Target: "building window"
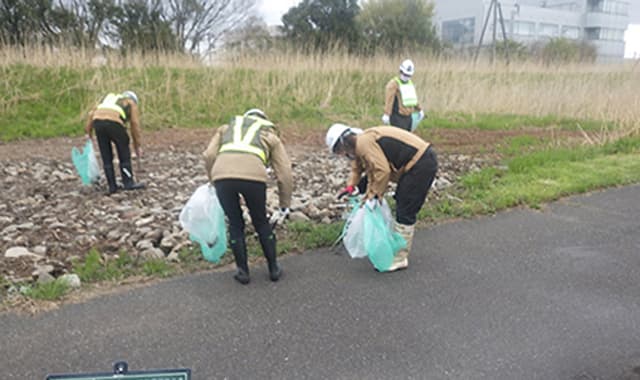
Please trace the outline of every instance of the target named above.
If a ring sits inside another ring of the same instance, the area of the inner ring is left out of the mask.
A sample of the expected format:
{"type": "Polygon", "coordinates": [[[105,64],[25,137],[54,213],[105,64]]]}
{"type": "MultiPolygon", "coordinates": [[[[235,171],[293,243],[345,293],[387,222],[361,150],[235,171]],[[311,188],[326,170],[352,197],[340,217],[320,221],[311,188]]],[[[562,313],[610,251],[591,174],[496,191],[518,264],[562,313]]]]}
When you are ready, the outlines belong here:
{"type": "Polygon", "coordinates": [[[442,36],[443,40],[456,44],[471,44],[474,42],[475,18],[467,18],[463,19],[453,20],[443,22],[442,27],[442,36]]]}
{"type": "Polygon", "coordinates": [[[624,30],[622,29],[605,28],[601,28],[600,33],[600,39],[603,40],[610,40],[617,41],[624,40],[624,30]]]}
{"type": "Polygon", "coordinates": [[[587,7],[588,12],[598,12],[612,14],[627,16],[629,15],[629,2],[620,0],[588,0],[587,7]]]}
{"type": "Polygon", "coordinates": [[[623,41],[624,39],[624,29],[602,28],[585,28],[585,35],[588,40],[600,40],[623,41]]]}
{"type": "Polygon", "coordinates": [[[569,26],[563,26],[562,29],[562,37],[570,39],[579,39],[580,37],[580,29],[579,27],[569,26]]]}
{"type": "Polygon", "coordinates": [[[535,35],[535,23],[531,22],[519,21],[515,21],[513,24],[513,32],[515,35],[526,36],[531,36],[535,35]]]}
{"type": "Polygon", "coordinates": [[[557,37],[558,35],[558,25],[554,24],[541,23],[539,26],[539,34],[540,36],[553,37],[557,37]]]}

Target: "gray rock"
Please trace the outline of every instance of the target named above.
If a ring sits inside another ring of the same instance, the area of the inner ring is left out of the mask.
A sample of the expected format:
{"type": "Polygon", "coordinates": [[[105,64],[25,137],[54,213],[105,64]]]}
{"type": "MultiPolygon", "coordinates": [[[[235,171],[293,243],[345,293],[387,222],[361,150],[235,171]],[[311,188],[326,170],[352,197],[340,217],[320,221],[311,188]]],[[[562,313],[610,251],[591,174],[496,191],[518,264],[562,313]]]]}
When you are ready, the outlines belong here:
{"type": "Polygon", "coordinates": [[[19,230],[17,225],[10,225],[6,227],[5,227],[0,234],[5,235],[11,234],[19,230]]]}
{"type": "Polygon", "coordinates": [[[27,222],[16,226],[19,230],[28,230],[33,229],[34,225],[35,224],[31,222],[27,222]]]}
{"type": "Polygon", "coordinates": [[[29,251],[26,247],[18,246],[8,248],[5,252],[4,257],[9,258],[14,258],[23,257],[27,256],[32,257],[35,259],[42,258],[42,257],[29,251]]]}
{"type": "Polygon", "coordinates": [[[59,279],[62,281],[66,282],[68,286],[75,289],[80,288],[81,284],[81,282],[80,277],[76,274],[64,274],[66,275],[62,275],[59,279]]]}
{"type": "Polygon", "coordinates": [[[135,222],[135,225],[138,227],[146,226],[146,225],[150,224],[154,221],[154,217],[152,214],[152,216],[145,218],[139,220],[135,222]]]}
{"type": "Polygon", "coordinates": [[[34,271],[32,272],[32,276],[33,278],[37,278],[39,282],[50,282],[53,277],[51,274],[55,269],[53,265],[47,264],[43,265],[36,265],[34,271]]]}
{"type": "Polygon", "coordinates": [[[144,250],[140,252],[140,256],[146,259],[163,259],[165,256],[164,252],[161,249],[157,248],[150,248],[144,250]]]}
{"type": "Polygon", "coordinates": [[[33,248],[33,253],[34,253],[41,256],[45,256],[47,252],[47,247],[43,245],[38,245],[33,248]]]}
{"type": "Polygon", "coordinates": [[[38,273],[32,277],[37,278],[37,282],[42,284],[49,283],[55,281],[55,277],[48,273],[44,272],[36,272],[38,273]]]}
{"type": "Polygon", "coordinates": [[[141,251],[154,248],[153,242],[151,240],[145,239],[146,240],[141,240],[136,243],[136,248],[141,251]]]}
{"type": "Polygon", "coordinates": [[[289,219],[292,221],[309,221],[310,219],[309,217],[302,212],[300,211],[295,211],[291,213],[290,212],[289,219]]]}

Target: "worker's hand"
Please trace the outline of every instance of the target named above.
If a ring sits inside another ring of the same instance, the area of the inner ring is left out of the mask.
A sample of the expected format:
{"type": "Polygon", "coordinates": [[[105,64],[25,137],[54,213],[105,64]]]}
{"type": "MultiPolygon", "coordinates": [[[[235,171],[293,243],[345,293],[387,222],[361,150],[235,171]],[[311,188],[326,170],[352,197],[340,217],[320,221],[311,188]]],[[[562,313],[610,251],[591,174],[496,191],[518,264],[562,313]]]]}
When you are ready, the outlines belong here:
{"type": "Polygon", "coordinates": [[[138,158],[142,158],[143,152],[142,148],[140,147],[136,147],[135,150],[136,155],[138,158]]]}
{"type": "Polygon", "coordinates": [[[385,114],[382,116],[382,120],[383,124],[388,125],[390,124],[390,120],[389,115],[385,114]]]}
{"type": "Polygon", "coordinates": [[[91,136],[89,134],[85,134],[85,140],[91,140],[91,136]]]}
{"type": "Polygon", "coordinates": [[[290,208],[281,208],[277,210],[271,215],[269,222],[273,229],[278,223],[279,224],[283,223],[288,216],[290,212],[290,208]]]}
{"type": "Polygon", "coordinates": [[[419,112],[419,120],[423,120],[424,118],[424,112],[425,111],[421,110],[419,112]]]}
{"type": "Polygon", "coordinates": [[[340,199],[347,195],[351,196],[352,195],[357,195],[359,189],[351,185],[350,185],[340,190],[342,191],[338,194],[337,199],[340,199]]]}

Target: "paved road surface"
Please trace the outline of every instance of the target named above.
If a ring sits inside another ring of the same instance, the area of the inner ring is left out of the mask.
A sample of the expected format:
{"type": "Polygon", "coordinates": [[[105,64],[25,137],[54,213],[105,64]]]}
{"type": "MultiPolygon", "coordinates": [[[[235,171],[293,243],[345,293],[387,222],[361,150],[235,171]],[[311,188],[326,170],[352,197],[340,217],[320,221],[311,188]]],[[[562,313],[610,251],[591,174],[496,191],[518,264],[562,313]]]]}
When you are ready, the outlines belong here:
{"type": "Polygon", "coordinates": [[[177,367],[191,367],[194,379],[556,379],[584,380],[601,379],[640,380],[640,185],[564,199],[540,211],[512,210],[494,216],[443,224],[417,232],[409,270],[391,274],[376,274],[366,260],[354,260],[322,250],[282,260],[286,276],[279,283],[269,283],[264,266],[253,268],[251,285],[244,287],[233,282],[230,272],[193,275],[114,295],[105,296],[32,317],[0,315],[2,379],[44,379],[46,373],[107,371],[120,358],[128,361],[131,370],[177,367]]]}

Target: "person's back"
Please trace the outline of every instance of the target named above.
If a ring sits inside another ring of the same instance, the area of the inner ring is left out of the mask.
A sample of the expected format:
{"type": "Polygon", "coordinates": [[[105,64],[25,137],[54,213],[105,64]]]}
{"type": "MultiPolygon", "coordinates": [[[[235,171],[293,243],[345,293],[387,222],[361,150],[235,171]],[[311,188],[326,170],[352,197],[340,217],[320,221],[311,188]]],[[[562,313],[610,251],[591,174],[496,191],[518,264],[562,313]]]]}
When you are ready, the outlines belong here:
{"type": "Polygon", "coordinates": [[[126,91],[121,94],[109,93],[102,100],[89,114],[85,127],[85,131],[88,137],[95,131],[103,163],[103,167],[108,185],[108,194],[114,193],[118,190],[113,165],[113,158],[112,143],[115,144],[120,164],[121,176],[124,190],[131,190],[140,189],[145,186],[134,182],[129,141],[126,125],[129,124],[135,151],[139,158],[141,154],[140,120],[137,95],[131,91],[126,91]]]}
{"type": "Polygon", "coordinates": [[[234,277],[239,283],[246,284],[250,280],[247,258],[243,216],[239,199],[241,195],[248,209],[267,261],[271,280],[278,281],[281,271],[276,259],[276,239],[266,215],[266,185],[267,179],[266,166],[271,165],[278,180],[280,212],[284,219],[289,210],[293,185],[291,164],[283,145],[277,134],[275,125],[268,120],[262,111],[255,109],[247,111],[243,116],[235,116],[229,124],[218,127],[206,150],[203,154],[207,175],[216,188],[216,192],[229,221],[230,243],[238,270],[234,277]]]}

